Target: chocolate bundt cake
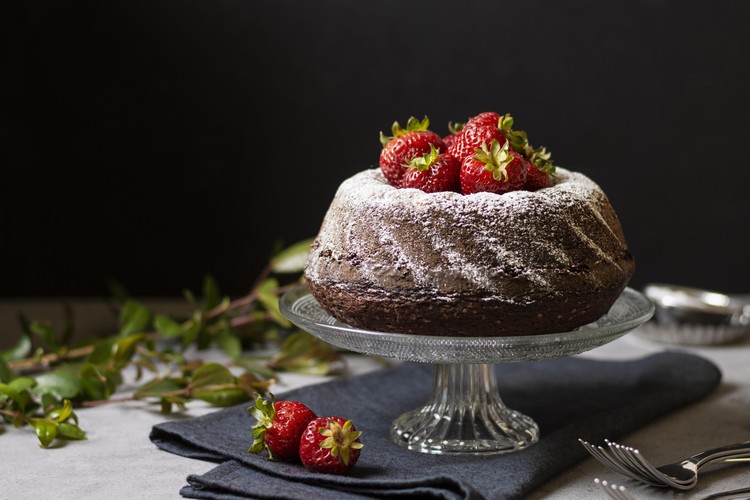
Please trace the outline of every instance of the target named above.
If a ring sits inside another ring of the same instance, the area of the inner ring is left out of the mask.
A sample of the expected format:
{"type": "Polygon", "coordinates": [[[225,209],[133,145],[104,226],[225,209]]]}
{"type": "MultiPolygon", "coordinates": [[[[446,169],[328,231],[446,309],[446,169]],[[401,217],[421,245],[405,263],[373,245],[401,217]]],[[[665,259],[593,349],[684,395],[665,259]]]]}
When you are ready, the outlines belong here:
{"type": "Polygon", "coordinates": [[[634,270],[634,261],[626,245],[619,220],[602,189],[585,175],[558,168],[550,187],[533,192],[519,190],[500,195],[492,193],[463,194],[452,192],[426,193],[416,189],[399,189],[390,185],[379,168],[362,171],[342,183],[326,215],[307,262],[305,277],[311,292],[324,309],[340,321],[363,329],[411,334],[454,336],[508,336],[565,332],[598,319],[607,312],[627,284],[634,270]]]}

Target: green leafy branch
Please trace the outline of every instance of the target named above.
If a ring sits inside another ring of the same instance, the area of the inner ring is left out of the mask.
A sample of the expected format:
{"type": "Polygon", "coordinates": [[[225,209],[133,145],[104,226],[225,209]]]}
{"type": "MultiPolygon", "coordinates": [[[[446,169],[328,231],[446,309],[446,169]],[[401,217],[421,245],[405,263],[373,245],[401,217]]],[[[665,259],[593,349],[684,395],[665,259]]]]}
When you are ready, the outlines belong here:
{"type": "Polygon", "coordinates": [[[216,281],[211,276],[205,277],[200,301],[192,291],[185,291],[184,296],[192,312],[180,318],[152,311],[129,295],[122,286],[113,286],[114,305],[117,321],[114,335],[73,345],[74,321],[72,309],[65,307],[65,325],[59,333],[48,321],[31,320],[21,314],[19,318],[23,333],[13,347],[0,352],[0,424],[33,427],[41,447],[48,447],[57,439],[86,439],[86,434],[79,426],[75,408],[127,401],[147,401],[160,405],[163,413],[185,409],[189,401],[200,400],[216,406],[227,406],[252,400],[259,394],[266,393],[281,371],[320,375],[333,373],[345,367],[340,353],[329,345],[294,327],[279,311],[279,296],[299,283],[311,240],[304,240],[277,253],[259,275],[248,294],[234,299],[222,295],[216,281]],[[228,357],[227,364],[205,363],[200,359],[188,359],[186,354],[212,347],[220,348],[228,357]],[[125,369],[134,370],[136,382],[142,383],[130,395],[114,398],[114,393],[123,385],[125,369]],[[272,355],[258,353],[258,347],[278,346],[272,355]]]}

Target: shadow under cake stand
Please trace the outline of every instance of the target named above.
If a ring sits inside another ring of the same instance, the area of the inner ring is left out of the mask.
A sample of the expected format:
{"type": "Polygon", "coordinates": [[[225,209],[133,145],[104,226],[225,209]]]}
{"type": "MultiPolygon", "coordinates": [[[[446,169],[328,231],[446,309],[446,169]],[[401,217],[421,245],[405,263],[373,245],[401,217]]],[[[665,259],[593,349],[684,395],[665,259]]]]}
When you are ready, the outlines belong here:
{"type": "Polygon", "coordinates": [[[496,454],[517,451],[539,441],[539,428],[532,418],[506,407],[500,397],[493,365],[498,363],[534,361],[578,354],[613,341],[647,321],[654,313],[654,306],[646,297],[634,289],[626,288],[608,312],[598,320],[570,332],[524,336],[488,337],[457,337],[412,335],[371,331],[355,328],[340,322],[327,313],[303,285],[284,294],[280,300],[281,312],[296,326],[337,347],[369,355],[392,358],[405,361],[434,363],[435,367],[431,399],[423,406],[402,414],[392,424],[391,437],[394,442],[411,450],[435,454],[496,454]]]}

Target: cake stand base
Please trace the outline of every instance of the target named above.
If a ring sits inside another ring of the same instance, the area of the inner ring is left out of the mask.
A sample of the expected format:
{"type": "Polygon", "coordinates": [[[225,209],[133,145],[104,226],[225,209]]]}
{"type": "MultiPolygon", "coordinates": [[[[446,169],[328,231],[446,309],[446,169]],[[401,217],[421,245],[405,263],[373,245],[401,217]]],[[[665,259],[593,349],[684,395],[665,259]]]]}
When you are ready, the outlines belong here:
{"type": "Polygon", "coordinates": [[[478,455],[507,453],[520,450],[538,441],[539,431],[537,424],[529,417],[506,407],[499,395],[493,365],[487,364],[437,364],[435,369],[431,400],[422,407],[403,414],[394,421],[391,428],[391,437],[394,442],[411,450],[431,454],[474,454],[478,455]]]}

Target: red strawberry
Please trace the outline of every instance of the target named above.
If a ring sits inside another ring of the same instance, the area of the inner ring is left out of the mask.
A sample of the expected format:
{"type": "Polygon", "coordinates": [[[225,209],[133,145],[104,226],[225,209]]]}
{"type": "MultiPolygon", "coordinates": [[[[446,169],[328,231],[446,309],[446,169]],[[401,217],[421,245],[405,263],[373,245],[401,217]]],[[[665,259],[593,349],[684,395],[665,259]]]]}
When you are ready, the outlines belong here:
{"type": "Polygon", "coordinates": [[[501,145],[506,142],[505,135],[495,126],[485,126],[465,127],[455,139],[448,149],[448,153],[450,153],[460,161],[462,161],[468,156],[473,156],[476,148],[481,148],[482,144],[490,144],[494,139],[501,145]]]}
{"type": "Polygon", "coordinates": [[[318,417],[309,408],[300,402],[292,401],[274,401],[273,394],[270,401],[259,396],[255,402],[255,405],[247,409],[258,422],[252,427],[254,440],[248,451],[252,453],[259,453],[264,449],[268,450],[269,458],[290,462],[298,462],[300,439],[308,423],[318,417]]]}
{"type": "Polygon", "coordinates": [[[411,116],[403,129],[396,121],[392,127],[393,137],[387,137],[381,131],[380,138],[383,148],[380,155],[379,165],[389,183],[396,187],[401,187],[401,180],[406,172],[405,165],[415,157],[429,153],[431,144],[439,149],[445,151],[446,147],[439,135],[429,130],[429,120],[426,116],[422,122],[411,116]]]}
{"type": "Polygon", "coordinates": [[[463,129],[464,125],[463,123],[459,123],[449,122],[448,127],[450,134],[443,137],[443,141],[446,147],[450,147],[463,129]]]}
{"type": "Polygon", "coordinates": [[[551,186],[551,177],[557,168],[551,163],[551,154],[544,146],[534,150],[530,145],[528,151],[529,156],[527,178],[525,189],[530,191],[534,191],[543,188],[551,186]]]}
{"type": "Polygon", "coordinates": [[[343,474],[353,468],[359,457],[360,451],[363,446],[359,438],[362,432],[356,430],[351,421],[336,416],[318,418],[310,422],[302,435],[299,453],[303,464],[309,471],[333,474],[343,474]]]}
{"type": "Polygon", "coordinates": [[[524,189],[528,191],[535,191],[539,189],[545,188],[550,186],[551,182],[550,174],[545,171],[538,169],[535,165],[530,162],[527,162],[527,175],[524,189]]]}
{"type": "Polygon", "coordinates": [[[493,112],[483,112],[469,119],[464,128],[481,127],[487,126],[494,127],[499,127],[499,123],[502,116],[497,113],[493,112]]]}
{"type": "Polygon", "coordinates": [[[476,150],[476,156],[467,156],[462,163],[460,178],[462,191],[465,195],[480,192],[491,192],[499,194],[515,190],[523,189],[526,180],[527,172],[526,162],[522,156],[514,151],[510,151],[508,141],[500,144],[497,140],[493,140],[489,148],[484,144],[476,150]]]}
{"type": "Polygon", "coordinates": [[[431,144],[430,152],[422,156],[416,157],[409,162],[407,171],[402,179],[401,188],[416,188],[428,193],[447,191],[460,192],[460,173],[461,163],[453,156],[447,153],[441,153],[431,144]]]}

